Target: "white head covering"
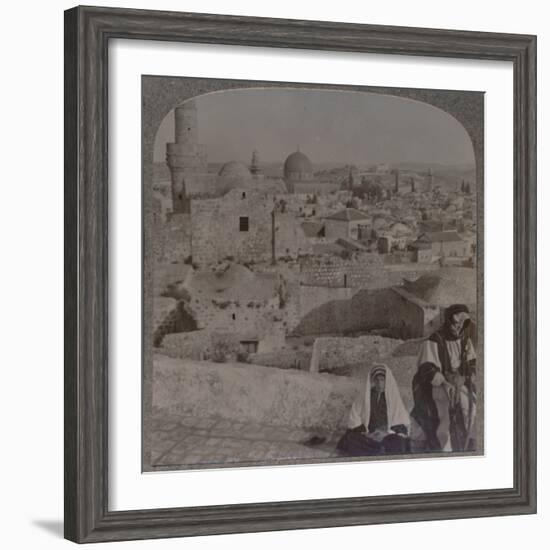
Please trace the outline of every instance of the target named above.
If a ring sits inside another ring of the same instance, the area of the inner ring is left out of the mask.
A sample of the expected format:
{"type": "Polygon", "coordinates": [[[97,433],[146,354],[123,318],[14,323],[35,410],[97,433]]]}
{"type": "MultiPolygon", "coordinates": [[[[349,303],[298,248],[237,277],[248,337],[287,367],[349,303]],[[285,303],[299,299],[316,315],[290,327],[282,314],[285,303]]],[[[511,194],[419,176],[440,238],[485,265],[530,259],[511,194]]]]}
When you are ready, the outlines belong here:
{"type": "Polygon", "coordinates": [[[401,424],[406,426],[410,426],[410,418],[405,408],[395,379],[391,371],[386,364],[375,363],[370,370],[366,382],[364,394],[360,394],[353,404],[350,413],[348,423],[348,428],[356,428],[362,424],[368,429],[370,419],[372,378],[383,371],[385,375],[385,395],[388,417],[388,428],[401,424]]]}

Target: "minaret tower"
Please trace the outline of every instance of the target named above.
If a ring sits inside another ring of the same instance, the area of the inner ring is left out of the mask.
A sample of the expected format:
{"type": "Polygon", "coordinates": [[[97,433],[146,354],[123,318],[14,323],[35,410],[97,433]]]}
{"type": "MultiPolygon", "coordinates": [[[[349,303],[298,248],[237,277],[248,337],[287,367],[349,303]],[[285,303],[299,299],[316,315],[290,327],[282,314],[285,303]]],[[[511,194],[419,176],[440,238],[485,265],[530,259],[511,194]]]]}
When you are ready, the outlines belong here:
{"type": "Polygon", "coordinates": [[[433,171],[430,167],[428,174],[427,180],[428,184],[428,189],[427,189],[430,193],[433,189],[433,171]]]}
{"type": "Polygon", "coordinates": [[[261,171],[260,168],[259,164],[260,164],[259,154],[257,150],[253,150],[250,168],[250,172],[251,172],[253,176],[255,176],[259,175],[261,171]]]}
{"type": "Polygon", "coordinates": [[[189,212],[188,188],[186,188],[185,175],[190,174],[203,173],[207,172],[207,162],[206,147],[198,143],[198,130],[197,111],[194,101],[188,101],[175,108],[175,143],[167,143],[166,150],[166,160],[171,173],[173,213],[189,212]]]}
{"type": "Polygon", "coordinates": [[[348,178],[347,187],[349,191],[353,191],[354,184],[354,180],[351,166],[349,169],[348,176],[348,178]]]}
{"type": "Polygon", "coordinates": [[[394,172],[395,178],[395,186],[394,190],[395,194],[398,194],[399,190],[399,170],[397,169],[396,168],[394,172]]]}

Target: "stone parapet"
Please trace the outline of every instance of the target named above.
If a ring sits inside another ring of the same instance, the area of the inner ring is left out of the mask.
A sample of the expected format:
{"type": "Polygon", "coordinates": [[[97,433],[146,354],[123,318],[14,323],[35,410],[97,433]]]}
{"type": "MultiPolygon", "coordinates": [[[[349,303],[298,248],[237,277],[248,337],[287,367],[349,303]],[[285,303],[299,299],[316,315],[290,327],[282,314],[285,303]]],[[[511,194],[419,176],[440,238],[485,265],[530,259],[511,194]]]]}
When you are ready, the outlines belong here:
{"type": "Polygon", "coordinates": [[[158,414],[204,417],[218,417],[245,422],[249,421],[279,426],[321,429],[331,431],[345,427],[352,402],[363,386],[361,380],[327,374],[315,374],[294,370],[286,370],[247,364],[222,364],[173,359],[158,354],[154,359],[153,376],[153,410],[158,414]]]}

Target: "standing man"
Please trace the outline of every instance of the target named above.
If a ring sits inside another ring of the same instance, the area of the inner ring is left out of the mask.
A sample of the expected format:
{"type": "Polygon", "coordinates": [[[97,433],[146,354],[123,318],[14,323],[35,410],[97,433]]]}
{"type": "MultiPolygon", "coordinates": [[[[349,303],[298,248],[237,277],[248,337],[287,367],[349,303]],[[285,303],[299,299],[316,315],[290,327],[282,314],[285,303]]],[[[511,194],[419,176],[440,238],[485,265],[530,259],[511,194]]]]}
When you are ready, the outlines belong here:
{"type": "Polygon", "coordinates": [[[426,451],[470,451],[475,449],[476,443],[475,425],[476,411],[475,367],[476,355],[469,333],[470,317],[468,307],[462,304],[455,304],[446,308],[443,326],[424,341],[418,359],[418,369],[413,379],[413,388],[414,406],[411,416],[422,430],[426,451]]]}

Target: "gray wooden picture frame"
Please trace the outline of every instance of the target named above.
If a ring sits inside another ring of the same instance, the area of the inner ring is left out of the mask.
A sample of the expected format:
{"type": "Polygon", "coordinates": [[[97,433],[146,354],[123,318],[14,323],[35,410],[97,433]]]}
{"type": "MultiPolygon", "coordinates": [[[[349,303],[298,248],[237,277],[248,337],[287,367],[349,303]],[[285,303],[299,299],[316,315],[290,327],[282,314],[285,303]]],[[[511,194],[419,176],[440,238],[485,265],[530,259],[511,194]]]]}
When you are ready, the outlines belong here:
{"type": "Polygon", "coordinates": [[[78,543],[400,522],[536,513],[536,36],[322,22],[90,7],[77,7],[65,12],[65,389],[65,475],[65,537],[78,543]],[[108,45],[112,38],[376,53],[508,61],[513,63],[514,77],[514,452],[513,488],[383,496],[126,511],[108,511],[108,254],[108,45]]]}

